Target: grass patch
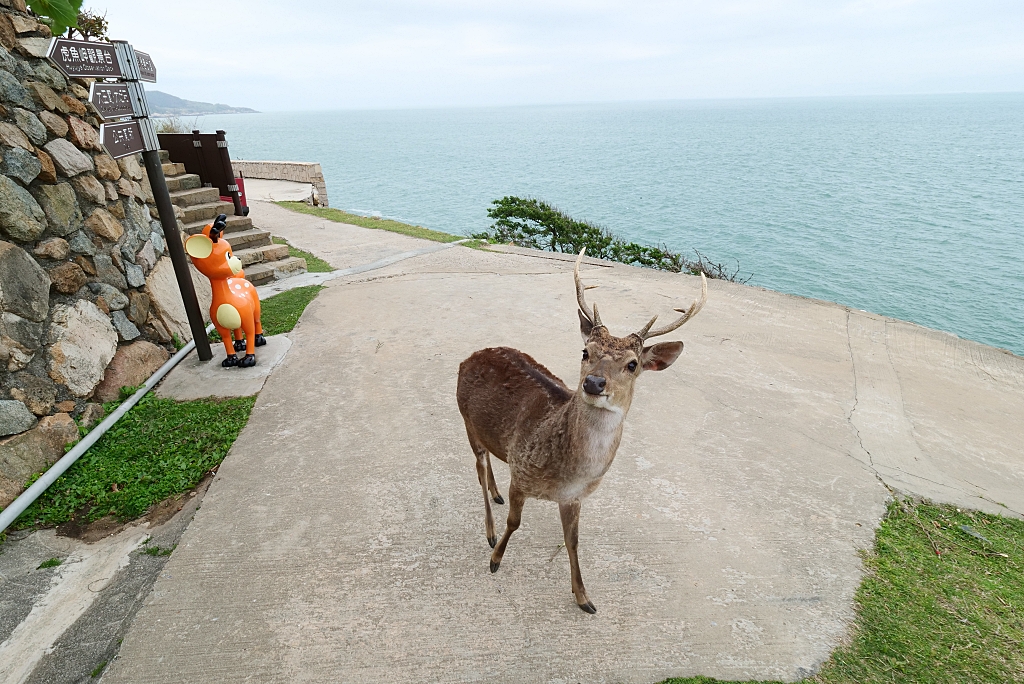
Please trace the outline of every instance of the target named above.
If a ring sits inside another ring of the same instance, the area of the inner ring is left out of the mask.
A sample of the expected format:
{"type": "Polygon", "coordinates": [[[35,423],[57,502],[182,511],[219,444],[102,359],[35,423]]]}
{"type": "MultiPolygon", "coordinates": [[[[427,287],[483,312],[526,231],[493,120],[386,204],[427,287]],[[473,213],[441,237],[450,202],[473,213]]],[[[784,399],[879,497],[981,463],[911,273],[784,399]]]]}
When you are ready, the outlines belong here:
{"type": "Polygon", "coordinates": [[[150,546],[146,545],[142,552],[146,555],[157,557],[170,556],[178,544],[176,544],[171,547],[150,546]]]}
{"type": "Polygon", "coordinates": [[[107,661],[103,661],[93,669],[90,675],[91,678],[95,678],[99,676],[104,670],[108,663],[107,661]]]}
{"type": "Polygon", "coordinates": [[[336,270],[327,263],[327,262],[309,252],[293,247],[286,239],[278,237],[272,237],[273,244],[279,244],[288,245],[289,256],[305,259],[307,266],[307,271],[312,273],[329,272],[336,270]]]}
{"type": "Polygon", "coordinates": [[[261,303],[261,321],[265,335],[275,335],[285,333],[292,330],[306,307],[325,286],[319,285],[312,285],[296,288],[283,292],[268,298],[261,303]]]}
{"type": "MultiPolygon", "coordinates": [[[[887,516],[877,533],[874,551],[863,558],[868,574],[856,593],[858,616],[851,642],[835,651],[817,676],[803,681],[818,684],[870,684],[886,682],[945,683],[994,683],[1024,682],[1024,522],[941,505],[900,501],[891,504],[887,516]]],[[[701,677],[667,680],[666,684],[710,684],[716,680],[701,677]]]]}
{"type": "Polygon", "coordinates": [[[331,208],[310,206],[302,202],[284,201],[275,204],[296,212],[315,216],[336,222],[345,223],[371,229],[375,229],[398,233],[418,238],[445,243],[465,239],[465,236],[460,236],[411,225],[387,219],[378,219],[366,217],[331,208]]]}
{"type": "MultiPolygon", "coordinates": [[[[142,516],[151,505],[194,487],[204,475],[221,462],[248,419],[256,397],[216,401],[206,400],[178,402],[148,394],[132,409],[15,521],[12,527],[20,529],[36,526],[56,526],[74,519],[86,524],[108,515],[126,521],[142,516]]],[[[103,406],[108,414],[116,407],[117,402],[103,406]]]]}
{"type": "Polygon", "coordinates": [[[39,565],[36,569],[44,569],[61,566],[62,560],[58,558],[50,558],[39,565]]]}

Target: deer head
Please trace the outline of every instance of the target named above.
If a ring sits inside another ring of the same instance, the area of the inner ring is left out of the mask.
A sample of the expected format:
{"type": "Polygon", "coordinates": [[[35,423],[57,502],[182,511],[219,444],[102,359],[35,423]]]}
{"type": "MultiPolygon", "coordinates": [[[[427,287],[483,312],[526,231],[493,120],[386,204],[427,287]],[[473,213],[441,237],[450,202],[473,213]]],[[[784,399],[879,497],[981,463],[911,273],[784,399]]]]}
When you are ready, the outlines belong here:
{"type": "Polygon", "coordinates": [[[706,277],[701,273],[702,286],[700,298],[694,300],[690,307],[675,309],[681,316],[672,323],[656,329],[651,329],[658,316],[653,317],[642,329],[625,337],[612,336],[601,321],[596,304],[590,309],[585,300],[585,290],[595,287],[585,287],[580,279],[579,268],[585,252],[585,247],[576,260],[574,275],[581,331],[584,347],[582,357],[578,395],[587,405],[625,415],[631,403],[635,380],[644,371],[659,371],[668,368],[680,355],[684,346],[682,342],[662,342],[645,347],[646,340],[674,331],[696,315],[705,304],[707,297],[706,277]]]}
{"type": "Polygon", "coordinates": [[[185,251],[191,258],[193,263],[200,272],[211,280],[222,280],[237,276],[242,272],[242,263],[233,253],[228,242],[220,237],[225,225],[226,215],[220,214],[212,225],[205,226],[201,233],[189,237],[184,244],[185,251]]]}

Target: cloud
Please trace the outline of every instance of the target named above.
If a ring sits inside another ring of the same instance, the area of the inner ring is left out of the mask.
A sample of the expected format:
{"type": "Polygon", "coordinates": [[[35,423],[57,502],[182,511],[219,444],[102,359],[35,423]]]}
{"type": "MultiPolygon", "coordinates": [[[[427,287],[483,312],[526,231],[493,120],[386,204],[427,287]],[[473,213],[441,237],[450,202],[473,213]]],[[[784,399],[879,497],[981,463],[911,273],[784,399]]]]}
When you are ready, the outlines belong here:
{"type": "Polygon", "coordinates": [[[99,0],[86,6],[107,13],[112,37],[125,39],[152,55],[160,71],[158,88],[186,98],[273,110],[399,107],[426,107],[701,98],[1024,90],[1024,4],[1016,0],[983,0],[967,3],[950,0],[724,0],[720,2],[525,0],[516,3],[479,0],[298,2],[178,0],[174,3],[142,3],[123,0],[99,0]]]}

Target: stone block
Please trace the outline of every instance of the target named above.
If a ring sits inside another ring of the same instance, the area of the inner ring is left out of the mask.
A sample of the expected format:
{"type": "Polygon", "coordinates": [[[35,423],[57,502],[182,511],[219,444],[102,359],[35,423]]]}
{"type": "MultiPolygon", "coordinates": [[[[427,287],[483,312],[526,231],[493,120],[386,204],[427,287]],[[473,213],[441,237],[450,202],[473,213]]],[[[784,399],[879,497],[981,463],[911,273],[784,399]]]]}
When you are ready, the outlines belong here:
{"type": "Polygon", "coordinates": [[[13,240],[24,242],[33,242],[45,231],[47,223],[44,211],[30,193],[6,176],[0,174],[0,231],[13,240]]]}
{"type": "Polygon", "coordinates": [[[3,161],[0,167],[3,174],[18,179],[24,186],[29,184],[42,172],[42,165],[39,158],[30,151],[19,147],[8,150],[3,156],[3,161]]]}
{"type": "Polygon", "coordinates": [[[41,258],[56,260],[62,260],[68,258],[71,250],[68,242],[61,238],[51,238],[38,243],[33,252],[34,256],[41,258]]]}
{"type": "Polygon", "coordinates": [[[33,72],[36,78],[53,88],[59,90],[63,90],[68,87],[67,81],[63,75],[45,61],[39,61],[34,65],[33,72]]]}
{"type": "Polygon", "coordinates": [[[69,127],[63,118],[48,111],[44,111],[39,113],[39,118],[50,133],[56,137],[62,138],[66,136],[69,130],[69,127]]]}
{"type": "Polygon", "coordinates": [[[69,112],[81,117],[86,115],[87,111],[85,105],[80,101],[71,95],[65,94],[61,98],[68,108],[69,112]]]}
{"type": "Polygon", "coordinates": [[[36,418],[23,402],[16,400],[0,400],[0,438],[21,433],[33,427],[36,423],[36,418]]]}
{"type": "Polygon", "coordinates": [[[148,240],[135,255],[135,263],[142,267],[147,274],[155,267],[158,258],[153,245],[152,240],[148,240]]]}
{"type": "Polygon", "coordinates": [[[79,150],[74,144],[63,138],[59,138],[51,141],[44,146],[45,151],[50,155],[56,168],[62,175],[70,177],[93,170],[94,166],[91,158],[79,150]]]}
{"type": "Polygon", "coordinates": [[[107,200],[112,201],[117,200],[118,196],[117,190],[113,183],[107,181],[103,183],[107,200]]]}
{"type": "Polygon", "coordinates": [[[103,377],[106,367],[113,357],[117,346],[118,336],[109,318],[92,303],[86,300],[78,300],[73,306],[57,305],[53,311],[49,333],[50,377],[55,381],[68,387],[72,394],[79,397],[87,397],[103,377]]]}
{"type": "Polygon", "coordinates": [[[105,180],[117,181],[121,176],[121,171],[114,159],[107,154],[104,153],[95,155],[94,159],[99,177],[105,180]]]}
{"type": "Polygon", "coordinates": [[[89,124],[74,116],[69,116],[68,119],[70,140],[83,150],[103,151],[97,130],[89,124]]]}
{"type": "Polygon", "coordinates": [[[77,264],[73,262],[64,262],[49,270],[48,274],[53,287],[58,291],[65,294],[72,294],[76,292],[87,283],[88,278],[81,267],[77,264]]]}
{"type": "Polygon", "coordinates": [[[120,346],[107,369],[103,379],[96,388],[93,397],[100,402],[115,401],[119,396],[121,387],[134,387],[142,384],[168,360],[169,354],[164,348],[146,341],[137,341],[130,344],[120,346]]]}
{"type": "Polygon", "coordinates": [[[29,477],[53,464],[63,456],[66,445],[77,441],[79,436],[78,429],[72,418],[67,413],[59,413],[44,418],[31,430],[0,441],[0,475],[15,482],[24,483],[29,477]]]}
{"type": "Polygon", "coordinates": [[[49,312],[49,294],[50,282],[46,273],[32,257],[19,247],[11,243],[0,241],[0,311],[12,313],[31,321],[42,322],[49,312]]]}
{"type": "Polygon", "coordinates": [[[47,141],[47,132],[46,128],[36,114],[28,110],[21,108],[14,108],[13,112],[13,116],[17,125],[28,137],[34,144],[41,145],[47,141]]]}
{"type": "Polygon", "coordinates": [[[93,265],[96,271],[95,275],[100,281],[119,289],[124,290],[128,288],[127,282],[123,274],[114,264],[110,255],[104,254],[96,254],[93,258],[93,265]]]}
{"type": "Polygon", "coordinates": [[[107,208],[110,213],[119,219],[124,219],[126,215],[121,199],[108,204],[107,208]]]}
{"type": "MultiPolygon", "coordinates": [[[[26,85],[27,90],[38,104],[48,110],[45,113],[51,117],[60,120],[60,118],[50,112],[54,110],[62,112],[67,112],[66,105],[56,93],[49,86],[42,83],[35,82],[31,82],[26,85]]],[[[64,129],[64,134],[59,134],[59,138],[67,133],[67,127],[65,124],[64,129]]]]}
{"type": "Polygon", "coordinates": [[[41,58],[45,58],[47,52],[49,47],[50,39],[41,37],[24,37],[18,39],[18,44],[17,51],[27,57],[41,58]]]}
{"type": "MultiPolygon", "coordinates": [[[[163,324],[169,334],[177,334],[182,341],[192,340],[192,336],[170,258],[166,257],[160,259],[146,281],[146,293],[150,299],[153,316],[163,324]]],[[[209,309],[212,303],[212,291],[209,281],[190,264],[190,271],[204,321],[209,322],[209,309]]]]}
{"type": "Polygon", "coordinates": [[[14,29],[17,34],[24,34],[38,31],[40,27],[39,21],[26,16],[20,16],[16,14],[13,14],[9,16],[14,29]]]}
{"type": "MultiPolygon", "coordinates": [[[[0,143],[10,147],[18,147],[33,152],[34,148],[26,134],[16,126],[10,123],[0,121],[0,143]]],[[[0,76],[6,72],[0,71],[0,76]]]]}
{"type": "Polygon", "coordinates": [[[53,407],[56,399],[56,390],[52,382],[47,378],[40,378],[27,373],[19,373],[14,375],[10,391],[11,397],[23,403],[31,412],[38,416],[48,415],[53,407]]]}
{"type": "Polygon", "coordinates": [[[101,205],[105,205],[105,192],[103,187],[97,179],[92,174],[83,174],[72,179],[72,183],[78,192],[81,198],[92,203],[101,205]]]}
{"type": "Polygon", "coordinates": [[[120,158],[117,163],[122,172],[128,179],[138,181],[142,179],[143,171],[139,161],[140,156],[136,154],[120,158]]]}
{"type": "Polygon", "coordinates": [[[125,262],[124,267],[126,279],[130,287],[143,287],[146,283],[146,279],[144,271],[140,266],[125,262]]]}
{"type": "Polygon", "coordinates": [[[101,404],[97,403],[87,403],[79,417],[79,424],[83,427],[90,428],[101,421],[105,417],[105,412],[101,404]]]}
{"type": "Polygon", "coordinates": [[[139,337],[141,334],[137,327],[129,320],[123,311],[114,311],[111,315],[114,327],[118,334],[120,341],[127,342],[133,340],[139,337]]]}
{"type": "Polygon", "coordinates": [[[37,159],[39,160],[41,168],[38,178],[45,183],[52,184],[57,183],[56,169],[51,158],[46,152],[41,149],[37,149],[36,152],[37,159]]]}
{"type": "Polygon", "coordinates": [[[117,191],[121,195],[129,197],[133,196],[132,180],[126,176],[119,179],[116,184],[117,191]]]}
{"type": "Polygon", "coordinates": [[[17,106],[30,107],[34,104],[26,88],[10,73],[5,70],[0,70],[0,101],[17,106]]]}
{"type": "Polygon", "coordinates": [[[73,234],[68,244],[72,252],[80,254],[93,255],[97,252],[94,244],[84,232],[80,231],[73,234]]]}
{"type": "Polygon", "coordinates": [[[93,211],[85,222],[85,226],[91,230],[96,235],[112,242],[115,242],[120,239],[124,232],[123,227],[117,219],[113,216],[105,209],[99,208],[93,211]]]}
{"type": "Polygon", "coordinates": [[[139,326],[144,325],[149,318],[150,306],[149,296],[143,292],[131,289],[128,293],[129,303],[126,310],[128,317],[139,326]]]}
{"type": "Polygon", "coordinates": [[[129,303],[129,297],[119,290],[105,283],[89,283],[89,289],[94,294],[103,297],[107,303],[109,310],[123,310],[129,303]]]}
{"type": "Polygon", "coordinates": [[[59,183],[54,185],[39,185],[32,189],[32,194],[44,213],[49,234],[61,237],[68,235],[80,229],[83,225],[82,216],[74,190],[69,183],[59,183]]]}
{"type": "Polygon", "coordinates": [[[89,92],[88,88],[76,82],[72,82],[67,86],[74,96],[82,100],[88,100],[89,96],[89,92]]]}
{"type": "MultiPolygon", "coordinates": [[[[0,44],[7,50],[13,50],[17,43],[17,35],[13,27],[11,20],[11,14],[3,13],[0,16],[0,44]]],[[[5,68],[8,65],[4,64],[5,68]]]]}

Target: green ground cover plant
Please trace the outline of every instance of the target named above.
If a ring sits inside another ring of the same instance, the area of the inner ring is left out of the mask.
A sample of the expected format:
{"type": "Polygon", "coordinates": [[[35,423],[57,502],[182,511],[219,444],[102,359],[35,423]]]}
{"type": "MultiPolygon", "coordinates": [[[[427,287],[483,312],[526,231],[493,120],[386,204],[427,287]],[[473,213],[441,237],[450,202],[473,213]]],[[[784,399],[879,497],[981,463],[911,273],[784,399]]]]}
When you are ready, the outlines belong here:
{"type": "MultiPolygon", "coordinates": [[[[1024,521],[927,503],[901,500],[893,502],[877,533],[874,550],[863,557],[867,574],[856,594],[857,620],[850,642],[836,650],[817,675],[804,681],[808,684],[876,684],[907,681],[919,684],[970,684],[1024,682],[1024,521]]],[[[667,680],[665,684],[711,684],[717,680],[700,677],[667,680]]]]}
{"type": "Polygon", "coordinates": [[[585,247],[589,256],[629,264],[673,272],[703,273],[706,277],[745,283],[750,277],[739,277],[739,267],[732,271],[722,264],[713,262],[695,249],[696,261],[663,246],[644,245],[621,239],[606,229],[586,221],[579,220],[538,199],[507,196],[493,202],[487,215],[495,221],[489,230],[474,234],[473,238],[543,250],[575,254],[585,247]]]}
{"type": "Polygon", "coordinates": [[[345,223],[371,229],[376,229],[399,233],[413,237],[444,243],[465,239],[465,237],[446,233],[387,219],[379,219],[362,216],[327,207],[315,207],[302,202],[285,201],[275,203],[285,208],[301,213],[311,215],[341,223],[345,223]]]}
{"type": "Polygon", "coordinates": [[[328,272],[336,270],[325,261],[309,252],[293,247],[286,239],[278,237],[273,237],[272,241],[276,244],[288,245],[289,255],[292,257],[305,258],[307,265],[307,271],[315,273],[324,272],[328,272]]]}
{"type": "Polygon", "coordinates": [[[290,332],[294,327],[305,308],[325,286],[319,285],[312,285],[292,289],[270,297],[261,302],[261,321],[265,335],[275,335],[290,332]]]}
{"type": "MultiPolygon", "coordinates": [[[[248,419],[256,397],[218,401],[207,400],[178,402],[148,394],[131,410],[19,517],[12,527],[18,529],[56,526],[74,519],[85,524],[109,515],[125,521],[140,517],[154,504],[193,487],[213,468],[220,464],[248,419]]],[[[103,406],[108,414],[116,408],[118,401],[103,406]]]]}

